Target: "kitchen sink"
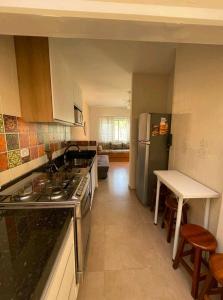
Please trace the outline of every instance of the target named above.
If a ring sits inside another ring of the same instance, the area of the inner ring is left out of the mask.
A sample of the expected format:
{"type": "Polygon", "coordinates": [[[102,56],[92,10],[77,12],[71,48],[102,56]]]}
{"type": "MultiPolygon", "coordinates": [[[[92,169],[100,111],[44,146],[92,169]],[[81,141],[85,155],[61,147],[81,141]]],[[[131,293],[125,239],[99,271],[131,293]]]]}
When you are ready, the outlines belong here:
{"type": "Polygon", "coordinates": [[[70,161],[70,165],[75,168],[85,168],[91,165],[92,159],[80,158],[75,158],[70,161]]]}
{"type": "MultiPolygon", "coordinates": [[[[54,160],[54,165],[55,167],[55,164],[59,171],[63,172],[64,171],[68,171],[74,169],[81,169],[88,168],[90,169],[94,160],[95,154],[96,156],[96,151],[92,150],[88,150],[76,151],[71,150],[66,153],[66,167],[64,164],[64,159],[63,155],[62,155],[54,160]]],[[[40,171],[44,172],[48,171],[46,166],[40,171]]]]}

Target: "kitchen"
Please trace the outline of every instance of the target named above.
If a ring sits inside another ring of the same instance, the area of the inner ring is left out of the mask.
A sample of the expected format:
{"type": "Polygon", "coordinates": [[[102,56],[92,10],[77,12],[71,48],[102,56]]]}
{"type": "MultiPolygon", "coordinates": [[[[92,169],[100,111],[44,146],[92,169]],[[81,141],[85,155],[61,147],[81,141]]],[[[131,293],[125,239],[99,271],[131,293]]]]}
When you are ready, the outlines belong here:
{"type": "MultiPolygon", "coordinates": [[[[179,170],[220,193],[222,192],[222,162],[221,157],[222,147],[221,140],[216,140],[214,128],[222,128],[222,117],[221,119],[222,106],[220,102],[221,92],[221,46],[197,45],[182,45],[177,48],[174,73],[174,87],[172,113],[174,117],[172,125],[173,143],[171,150],[170,157],[169,168],[179,170]]],[[[9,54],[12,50],[13,38],[5,39],[3,50],[4,56],[2,60],[3,66],[12,74],[17,62],[19,70],[19,83],[16,83],[20,91],[20,100],[16,94],[15,87],[16,78],[13,74],[8,81],[5,75],[1,77],[2,94],[1,95],[1,111],[3,114],[3,119],[2,123],[4,127],[2,133],[8,141],[9,147],[7,153],[9,160],[6,168],[5,150],[2,150],[1,158],[4,163],[1,166],[1,186],[9,182],[24,174],[35,169],[39,172],[42,172],[42,165],[47,164],[48,160],[42,148],[42,143],[49,145],[49,149],[54,150],[54,157],[63,155],[65,148],[63,143],[72,140],[70,132],[65,123],[58,125],[45,123],[52,122],[54,118],[58,120],[64,120],[64,116],[69,118],[73,118],[73,111],[66,105],[70,101],[69,90],[66,85],[73,84],[64,76],[54,78],[55,87],[53,85],[54,101],[61,91],[68,93],[62,96],[67,98],[63,107],[54,104],[54,111],[56,115],[52,117],[52,103],[45,99],[53,99],[49,87],[49,65],[47,62],[47,51],[46,38],[43,44],[44,53],[41,57],[44,61],[44,74],[41,68],[41,63],[37,63],[35,69],[33,69],[35,80],[40,80],[38,85],[30,92],[30,85],[23,85],[23,76],[27,70],[25,61],[21,60],[20,68],[18,63],[19,51],[19,44],[17,50],[17,59],[14,55],[14,62],[9,54]],[[16,144],[18,144],[15,135],[19,133],[23,138],[22,142],[25,149],[27,133],[32,143],[30,146],[30,155],[24,150],[21,157],[19,157],[16,144]],[[30,118],[44,116],[43,119],[30,120],[35,123],[28,125],[17,115],[20,108],[20,101],[24,103],[22,110],[22,115],[27,114],[30,118]],[[37,137],[43,142],[37,145],[35,141],[37,137]],[[26,97],[32,99],[32,104],[26,102],[26,97]],[[44,122],[38,126],[34,125],[40,121],[44,122]],[[42,101],[42,105],[38,107],[38,101],[42,101]],[[41,91],[41,86],[45,87],[44,91],[41,91]],[[45,76],[38,76],[38,72],[45,76]],[[43,111],[38,113],[40,107],[43,111]],[[66,84],[64,90],[62,84],[66,84]],[[32,157],[31,161],[27,156],[32,157]],[[13,142],[9,142],[13,138],[13,142]]],[[[120,226],[122,216],[128,224],[128,216],[135,220],[139,214],[149,216],[150,212],[142,207],[136,207],[131,203],[137,213],[127,209],[127,214],[123,213],[125,202],[119,207],[114,208],[119,224],[107,224],[110,226],[120,226]]],[[[211,201],[211,208],[209,224],[210,231],[218,236],[216,237],[221,245],[221,238],[219,238],[218,219],[219,212],[221,209],[221,199],[211,201]]],[[[191,202],[190,218],[199,224],[203,224],[203,209],[202,202],[191,202]]],[[[69,215],[69,210],[64,209],[64,224],[60,222],[51,225],[58,228],[58,232],[51,232],[52,236],[56,234],[64,233],[60,226],[64,226],[68,228],[67,233],[73,235],[72,230],[67,223],[68,219],[72,219],[73,216],[69,215]]],[[[111,185],[120,187],[120,195],[122,187],[120,185],[121,180],[127,182],[128,178],[125,167],[120,169],[120,177],[116,175],[119,180],[116,180],[114,175],[109,177],[109,181],[111,185]]],[[[121,287],[127,289],[125,285],[125,269],[131,269],[132,263],[124,261],[123,252],[119,257],[123,262],[121,273],[117,276],[123,284],[121,287]]],[[[112,261],[110,267],[106,273],[105,282],[107,286],[106,299],[112,299],[107,296],[112,287],[111,283],[116,278],[112,271],[112,261]]],[[[134,100],[137,91],[133,89],[133,100],[132,105],[135,107],[132,111],[133,124],[136,126],[136,116],[145,111],[144,107],[137,107],[137,101],[134,100]]],[[[129,299],[136,299],[143,295],[148,299],[148,295],[139,290],[139,286],[132,284],[133,295],[128,295],[129,299]]],[[[130,156],[130,187],[134,189],[135,180],[134,177],[134,156],[130,156]]],[[[53,288],[51,291],[55,292],[62,299],[66,299],[65,291],[70,293],[70,289],[66,287],[61,280],[61,292],[53,288]]],[[[171,268],[171,250],[169,246],[164,245],[165,251],[159,249],[171,268]]],[[[86,149],[85,155],[93,154],[88,151],[96,151],[96,145],[90,140],[80,148],[86,149]]],[[[86,279],[92,281],[91,275],[99,278],[102,283],[104,279],[102,272],[95,267],[95,272],[89,272],[86,279]]],[[[172,283],[168,288],[169,296],[161,295],[159,299],[167,299],[172,297],[181,296],[175,291],[172,283]],[[172,294],[174,290],[177,294],[172,294]]],[[[34,210],[31,218],[38,221],[27,227],[33,228],[38,227],[39,222],[38,217],[38,213],[34,210]]],[[[64,244],[64,249],[74,247],[69,237],[65,233],[64,244]]],[[[128,198],[134,197],[132,192],[125,183],[122,192],[126,192],[128,198]]],[[[142,82],[146,82],[145,74],[135,75],[138,83],[142,82]]],[[[78,149],[74,148],[76,157],[72,157],[73,164],[77,163],[80,158],[78,149]]],[[[136,145],[135,140],[136,131],[131,141],[131,152],[134,153],[136,145]]],[[[112,209],[110,204],[105,208],[100,208],[106,210],[105,215],[111,221],[114,214],[108,215],[108,208],[112,209]]],[[[72,253],[67,250],[68,254],[61,256],[73,262],[76,258],[68,255],[72,253]]],[[[100,198],[96,193],[106,189],[105,181],[95,194],[95,199],[100,198]]],[[[51,216],[43,222],[43,228],[50,227],[48,222],[51,222],[51,216]]],[[[133,281],[136,280],[139,269],[139,265],[136,272],[132,267],[133,281]]],[[[63,166],[63,159],[54,162],[57,168],[63,166]]],[[[177,272],[179,281],[183,281],[186,275],[177,272]]],[[[76,84],[76,100],[80,97],[81,92],[76,84]]],[[[100,212],[94,212],[93,206],[92,214],[94,219],[96,214],[99,221],[100,216],[100,212]]],[[[113,298],[114,299],[122,298],[118,292],[117,288],[113,298]]],[[[185,300],[187,296],[188,298],[190,285],[186,283],[188,295],[185,288],[185,300]]],[[[109,198],[118,197],[118,191],[110,194],[109,198]]],[[[128,234],[130,248],[134,243],[128,234]]],[[[75,274],[71,274],[70,280],[75,282],[75,274]]],[[[47,165],[47,170],[55,168],[53,165],[47,165]]],[[[97,176],[95,167],[94,175],[97,187],[97,176]]],[[[161,230],[151,229],[155,231],[158,237],[161,230]]],[[[154,88],[153,97],[159,97],[154,88]]],[[[60,269],[65,271],[65,261],[60,269]]],[[[84,295],[85,299],[92,299],[88,293],[88,296],[84,295]]],[[[116,272],[118,268],[117,262],[114,262],[116,272]]],[[[44,238],[41,235],[37,236],[36,240],[44,238]]],[[[107,250],[111,258],[112,260],[112,251],[107,250]]],[[[58,74],[64,74],[64,70],[59,70],[58,74]]],[[[84,130],[80,126],[73,130],[84,130]]],[[[32,79],[26,76],[26,83],[32,79]]],[[[166,104],[159,104],[162,110],[166,104]]],[[[107,244],[106,247],[112,248],[112,244],[107,244]]],[[[61,58],[55,54],[56,61],[61,58]]],[[[85,170],[92,169],[90,164],[85,170]]],[[[138,94],[136,98],[143,97],[143,95],[138,94]]],[[[115,173],[115,168],[111,167],[111,171],[115,173]]],[[[164,239],[165,232],[160,234],[164,239]]],[[[33,236],[29,235],[26,230],[25,236],[33,236]]],[[[21,46],[20,51],[26,51],[21,46]]],[[[149,275],[148,269],[144,274],[149,275]]],[[[60,64],[53,64],[55,68],[60,64]]],[[[18,205],[18,200],[13,204],[18,205]]],[[[11,268],[6,268],[9,273],[11,268]]],[[[161,277],[160,278],[166,283],[165,279],[161,277]]],[[[146,280],[145,285],[150,285],[146,280]]],[[[104,295],[94,298],[99,299],[104,295]]],[[[91,162],[95,162],[95,160],[91,158],[91,162]]],[[[120,236],[116,239],[120,242],[120,236]]],[[[55,295],[50,298],[56,299],[55,295]]],[[[158,238],[161,244],[162,239],[158,238]]],[[[40,55],[39,51],[35,55],[40,55]]],[[[143,105],[141,100],[137,100],[143,105]]],[[[42,205],[47,205],[46,201],[42,205]]],[[[57,219],[56,214],[53,219],[57,219]]],[[[153,248],[152,253],[157,248],[153,248]]],[[[151,236],[155,233],[150,232],[151,236]]],[[[24,260],[25,267],[27,262],[24,260]]],[[[34,54],[31,59],[35,58],[34,54]]],[[[26,32],[31,28],[27,28],[26,32]]],[[[12,214],[14,210],[10,210],[12,214]]],[[[23,214],[27,214],[26,210],[23,214]]],[[[148,220],[144,223],[148,224],[148,220]]],[[[10,226],[14,226],[10,222],[10,226]]],[[[69,284],[67,280],[65,284],[69,284]]],[[[71,284],[72,287],[77,286],[71,284]]],[[[77,289],[73,293],[77,293],[77,289]]],[[[20,242],[22,241],[17,237],[20,242]]]]}

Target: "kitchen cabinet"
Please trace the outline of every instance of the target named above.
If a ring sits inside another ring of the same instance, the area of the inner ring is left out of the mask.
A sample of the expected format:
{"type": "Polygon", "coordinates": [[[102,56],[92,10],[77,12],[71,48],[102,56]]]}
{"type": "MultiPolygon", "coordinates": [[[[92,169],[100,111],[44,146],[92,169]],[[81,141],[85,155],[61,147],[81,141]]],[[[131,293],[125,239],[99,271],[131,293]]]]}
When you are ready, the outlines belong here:
{"type": "Polygon", "coordinates": [[[15,52],[13,40],[13,37],[9,36],[0,36],[0,94],[0,113],[15,116],[21,116],[20,105],[19,92],[18,85],[16,65],[15,52]]]}
{"type": "Polygon", "coordinates": [[[42,295],[41,300],[50,300],[54,299],[61,300],[67,300],[71,299],[74,300],[77,298],[78,290],[78,285],[76,284],[75,265],[75,255],[74,236],[73,223],[73,219],[72,219],[68,228],[67,233],[61,246],[55,262],[49,279],[46,285],[42,295]]]}
{"type": "MultiPolygon", "coordinates": [[[[77,83],[73,78],[73,70],[74,66],[72,65],[72,61],[64,48],[64,39],[53,38],[49,38],[48,43],[49,41],[49,52],[51,75],[52,90],[53,98],[54,110],[55,116],[59,115],[63,112],[60,110],[65,108],[67,116],[72,112],[67,110],[69,106],[65,107],[61,107],[61,102],[72,103],[70,104],[77,106],[82,111],[82,93],[81,89],[77,83]]],[[[72,120],[73,118],[73,111],[72,113],[72,120]]]]}
{"type": "Polygon", "coordinates": [[[71,74],[72,68],[66,58],[54,42],[45,37],[32,37],[16,36],[14,39],[17,67],[19,90],[21,105],[21,114],[25,121],[30,122],[50,122],[59,121],[74,124],[74,105],[76,104],[75,99],[77,100],[77,93],[81,94],[77,85],[73,80],[71,74]]]}

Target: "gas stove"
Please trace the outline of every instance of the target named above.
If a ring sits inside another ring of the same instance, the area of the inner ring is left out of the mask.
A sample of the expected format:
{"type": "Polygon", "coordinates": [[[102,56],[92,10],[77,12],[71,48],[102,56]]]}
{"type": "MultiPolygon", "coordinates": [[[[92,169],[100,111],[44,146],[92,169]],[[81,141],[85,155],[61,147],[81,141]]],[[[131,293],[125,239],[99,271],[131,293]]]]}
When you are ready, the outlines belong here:
{"type": "Polygon", "coordinates": [[[22,180],[6,189],[0,193],[0,208],[29,208],[30,206],[34,208],[47,207],[72,207],[76,201],[79,201],[84,191],[84,188],[88,179],[87,175],[78,174],[71,172],[57,172],[55,173],[34,173],[22,180]]]}

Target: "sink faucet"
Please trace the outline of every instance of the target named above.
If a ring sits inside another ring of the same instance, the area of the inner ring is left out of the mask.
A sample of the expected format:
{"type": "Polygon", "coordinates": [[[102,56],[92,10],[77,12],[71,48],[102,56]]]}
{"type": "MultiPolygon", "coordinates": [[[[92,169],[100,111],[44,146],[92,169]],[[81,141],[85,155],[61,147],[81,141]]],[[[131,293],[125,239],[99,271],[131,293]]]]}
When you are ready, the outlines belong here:
{"type": "Polygon", "coordinates": [[[71,144],[67,146],[64,151],[64,156],[63,154],[64,158],[64,165],[67,166],[67,155],[66,155],[68,151],[71,147],[75,147],[79,150],[77,151],[80,152],[80,148],[78,144],[71,144]]]}
{"type": "Polygon", "coordinates": [[[52,156],[53,154],[54,153],[50,150],[45,150],[46,155],[47,153],[48,162],[47,169],[49,173],[53,173],[58,171],[58,168],[53,160],[52,156]]]}

